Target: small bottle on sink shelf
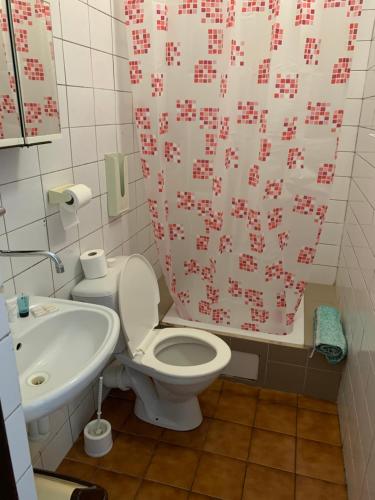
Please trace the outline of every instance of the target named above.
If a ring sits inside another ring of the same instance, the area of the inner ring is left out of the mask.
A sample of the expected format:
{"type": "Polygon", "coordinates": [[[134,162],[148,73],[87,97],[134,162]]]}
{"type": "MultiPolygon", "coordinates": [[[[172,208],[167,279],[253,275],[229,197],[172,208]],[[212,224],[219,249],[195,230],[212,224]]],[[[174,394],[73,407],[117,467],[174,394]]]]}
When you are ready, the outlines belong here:
{"type": "Polygon", "coordinates": [[[23,293],[17,298],[18,310],[20,318],[29,316],[29,296],[28,296],[23,293]]]}

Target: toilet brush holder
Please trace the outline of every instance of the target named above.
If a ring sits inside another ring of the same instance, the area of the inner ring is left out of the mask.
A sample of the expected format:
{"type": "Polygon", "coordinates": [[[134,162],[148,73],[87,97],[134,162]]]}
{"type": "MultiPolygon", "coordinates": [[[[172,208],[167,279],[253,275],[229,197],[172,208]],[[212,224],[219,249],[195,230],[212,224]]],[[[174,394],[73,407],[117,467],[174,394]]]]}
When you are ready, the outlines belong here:
{"type": "Polygon", "coordinates": [[[113,444],[112,437],[111,423],[106,420],[102,419],[100,421],[96,420],[91,421],[85,426],[84,431],[84,449],[87,455],[97,458],[97,457],[101,457],[108,453],[111,449],[113,444]]]}

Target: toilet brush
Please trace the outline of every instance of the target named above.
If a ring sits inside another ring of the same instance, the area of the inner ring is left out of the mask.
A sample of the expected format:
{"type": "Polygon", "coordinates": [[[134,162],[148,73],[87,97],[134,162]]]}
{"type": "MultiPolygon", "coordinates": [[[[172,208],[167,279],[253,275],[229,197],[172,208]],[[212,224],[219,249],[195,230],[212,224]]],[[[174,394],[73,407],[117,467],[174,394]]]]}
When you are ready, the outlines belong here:
{"type": "Polygon", "coordinates": [[[103,433],[103,429],[101,426],[101,416],[102,412],[101,410],[102,404],[102,400],[103,380],[103,376],[100,376],[99,381],[98,400],[97,419],[97,423],[96,427],[95,432],[96,435],[100,435],[103,433]]]}
{"type": "Polygon", "coordinates": [[[103,377],[101,376],[99,380],[98,403],[97,418],[86,425],[84,429],[84,447],[86,454],[92,457],[99,457],[103,456],[111,450],[113,443],[112,439],[111,424],[106,420],[101,418],[102,410],[103,377]]]}

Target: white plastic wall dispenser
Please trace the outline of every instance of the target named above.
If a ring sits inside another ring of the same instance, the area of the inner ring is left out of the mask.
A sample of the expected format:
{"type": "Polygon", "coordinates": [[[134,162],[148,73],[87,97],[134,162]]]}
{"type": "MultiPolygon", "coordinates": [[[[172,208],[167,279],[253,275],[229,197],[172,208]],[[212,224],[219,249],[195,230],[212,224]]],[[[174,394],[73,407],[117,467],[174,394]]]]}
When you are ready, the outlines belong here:
{"type": "Polygon", "coordinates": [[[128,161],[124,154],[119,153],[105,154],[105,165],[107,189],[107,194],[108,216],[117,216],[129,210],[130,205],[129,202],[129,198],[128,161]]]}

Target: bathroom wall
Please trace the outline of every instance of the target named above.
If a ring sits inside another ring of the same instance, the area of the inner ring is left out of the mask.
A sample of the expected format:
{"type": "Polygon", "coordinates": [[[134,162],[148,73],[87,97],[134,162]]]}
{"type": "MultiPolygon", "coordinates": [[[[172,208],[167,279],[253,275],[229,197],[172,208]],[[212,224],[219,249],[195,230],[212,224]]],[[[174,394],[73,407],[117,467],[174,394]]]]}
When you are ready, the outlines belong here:
{"type": "Polygon", "coordinates": [[[335,282],[341,241],[350,181],[356,139],[357,135],[362,96],[370,42],[374,23],[374,0],[364,0],[362,16],[354,20],[359,23],[358,36],[355,50],[353,54],[352,70],[347,97],[345,105],[344,124],[339,145],[336,172],[329,208],[320,243],[317,252],[311,275],[310,282],[330,285],[335,282]]]}
{"type": "MultiPolygon", "coordinates": [[[[5,307],[4,298],[0,296],[0,397],[1,403],[12,464],[14,476],[17,483],[17,490],[20,500],[36,500],[36,496],[29,449],[27,439],[26,428],[21,403],[21,399],[15,357],[7,319],[7,315],[5,307]]],[[[6,459],[2,456],[2,460],[6,459]]]]}
{"type": "MultiPolygon", "coordinates": [[[[375,273],[375,138],[369,135],[375,133],[375,42],[373,38],[370,47],[360,121],[353,166],[348,205],[344,227],[344,233],[341,247],[337,280],[337,287],[342,315],[349,346],[349,354],[339,393],[339,408],[349,495],[350,500],[369,500],[375,497],[375,443],[374,439],[375,419],[375,273]]],[[[375,10],[375,1],[366,4],[375,10]]]]}
{"type": "MultiPolygon", "coordinates": [[[[139,164],[138,145],[134,133],[132,103],[127,67],[127,50],[124,35],[125,26],[121,21],[123,2],[106,0],[81,1],[77,0],[52,0],[51,4],[62,129],[62,139],[51,144],[25,149],[0,150],[0,190],[1,204],[8,211],[4,219],[0,218],[0,249],[50,249],[59,254],[65,264],[65,274],[56,274],[49,260],[36,258],[0,259],[0,274],[4,282],[5,295],[10,296],[20,292],[68,298],[72,287],[81,279],[80,254],[89,248],[104,248],[109,256],[138,252],[144,254],[157,269],[157,257],[151,234],[151,229],[139,164]],[[107,216],[106,189],[103,154],[117,151],[125,153],[129,161],[131,210],[123,216],[112,220],[107,216]],[[67,232],[63,231],[56,208],[47,203],[47,189],[66,183],[84,183],[91,187],[94,197],[89,205],[79,211],[80,226],[67,232]]],[[[54,470],[94,411],[94,390],[89,388],[85,393],[52,416],[50,438],[45,441],[31,444],[33,464],[54,470]]],[[[0,375],[4,376],[1,362],[0,375]]]]}

